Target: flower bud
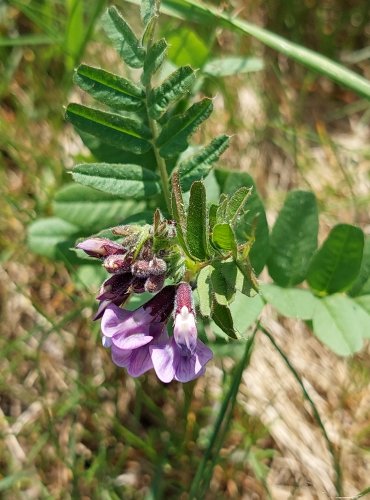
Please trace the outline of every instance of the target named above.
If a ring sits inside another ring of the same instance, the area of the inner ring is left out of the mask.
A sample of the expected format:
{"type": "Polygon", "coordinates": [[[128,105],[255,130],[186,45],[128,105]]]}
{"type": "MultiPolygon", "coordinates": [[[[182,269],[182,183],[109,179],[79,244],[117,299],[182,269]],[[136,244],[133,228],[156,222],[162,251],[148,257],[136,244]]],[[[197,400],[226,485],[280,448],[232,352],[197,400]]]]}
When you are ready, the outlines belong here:
{"type": "Polygon", "coordinates": [[[150,275],[145,282],[145,291],[149,292],[150,293],[154,293],[159,291],[163,288],[165,279],[165,277],[162,273],[162,275],[150,275]]]}
{"type": "Polygon", "coordinates": [[[175,315],[174,328],[174,338],[177,345],[180,350],[182,356],[190,356],[194,354],[197,344],[197,331],[192,296],[192,291],[190,285],[184,282],[179,284],[176,291],[174,315],[175,315]]]}
{"type": "Polygon", "coordinates": [[[132,256],[124,255],[108,255],[104,260],[103,265],[108,272],[113,274],[116,273],[122,273],[129,272],[131,267],[132,256]]]}
{"type": "Polygon", "coordinates": [[[130,292],[139,293],[141,293],[145,292],[145,283],[146,279],[145,278],[141,278],[135,277],[133,280],[129,289],[130,292]]]}
{"type": "Polygon", "coordinates": [[[89,256],[98,258],[116,254],[122,254],[127,253],[123,246],[117,243],[105,238],[96,238],[89,238],[77,244],[76,248],[83,250],[89,256]]]}
{"type": "Polygon", "coordinates": [[[156,276],[165,275],[167,268],[166,262],[162,259],[158,258],[155,255],[152,260],[149,263],[149,270],[150,274],[156,276]]]}
{"type": "Polygon", "coordinates": [[[139,260],[135,262],[134,262],[131,267],[131,271],[134,276],[140,278],[146,278],[148,277],[150,273],[149,268],[149,262],[145,260],[139,260]]]}

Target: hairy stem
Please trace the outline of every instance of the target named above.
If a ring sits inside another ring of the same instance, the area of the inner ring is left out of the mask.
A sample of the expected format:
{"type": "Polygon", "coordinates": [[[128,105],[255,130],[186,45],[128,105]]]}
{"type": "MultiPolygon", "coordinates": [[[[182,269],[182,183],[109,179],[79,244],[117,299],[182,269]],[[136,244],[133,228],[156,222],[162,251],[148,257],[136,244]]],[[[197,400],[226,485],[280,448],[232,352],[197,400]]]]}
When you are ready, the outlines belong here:
{"type": "Polygon", "coordinates": [[[301,378],[287,356],[277,343],[271,334],[258,322],[258,328],[270,341],[282,358],[301,388],[304,397],[309,403],[311,407],[313,415],[322,432],[322,433],[327,444],[328,449],[332,457],[333,464],[336,475],[335,486],[338,496],[343,495],[342,476],[342,472],[338,455],[328,435],[317,408],[314,402],[308,393],[301,378]]]}

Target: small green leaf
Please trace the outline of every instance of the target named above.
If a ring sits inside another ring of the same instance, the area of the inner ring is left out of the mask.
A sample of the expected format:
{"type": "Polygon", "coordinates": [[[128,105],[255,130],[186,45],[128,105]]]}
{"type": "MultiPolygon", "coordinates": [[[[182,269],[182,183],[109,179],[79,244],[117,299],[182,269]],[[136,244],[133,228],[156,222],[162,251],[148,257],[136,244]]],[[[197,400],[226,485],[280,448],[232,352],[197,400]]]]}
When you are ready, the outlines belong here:
{"type": "Polygon", "coordinates": [[[366,296],[359,297],[355,299],[351,299],[355,306],[355,308],[357,319],[362,329],[362,335],[364,339],[370,339],[370,295],[364,295],[366,296]]]}
{"type": "Polygon", "coordinates": [[[308,290],[293,288],[284,288],[271,284],[261,284],[260,288],[262,295],[266,301],[276,308],[277,311],[282,315],[289,317],[298,318],[304,320],[309,320],[313,318],[315,307],[318,299],[308,290]]]}
{"type": "Polygon", "coordinates": [[[333,351],[337,354],[343,356],[350,355],[360,350],[362,346],[363,328],[362,322],[358,320],[358,316],[356,313],[356,303],[351,299],[342,295],[336,294],[317,300],[313,318],[313,329],[316,336],[333,351]]]}
{"type": "Polygon", "coordinates": [[[352,296],[361,295],[370,293],[370,237],[366,237],[364,244],[363,255],[360,270],[358,275],[356,279],[348,293],[352,296]]]}
{"type": "Polygon", "coordinates": [[[262,59],[253,57],[249,57],[245,58],[241,57],[229,57],[225,58],[219,58],[208,61],[202,69],[202,73],[215,77],[224,77],[252,72],[261,71],[264,67],[264,63],[262,59]]]}
{"type": "Polygon", "coordinates": [[[201,180],[193,183],[190,191],[190,195],[186,226],[186,235],[187,245],[191,254],[195,259],[204,260],[208,257],[208,227],[206,201],[206,194],[204,186],[201,180]]]}
{"type": "Polygon", "coordinates": [[[187,94],[191,89],[195,80],[195,74],[190,66],[186,66],[179,68],[175,71],[158,87],[153,90],[149,97],[148,104],[149,102],[149,112],[151,117],[157,120],[167,110],[168,106],[187,94]]]}
{"type": "Polygon", "coordinates": [[[329,235],[313,258],[307,274],[307,280],[311,288],[320,295],[324,295],[331,294],[348,289],[357,277],[360,269],[363,255],[364,237],[362,230],[354,226],[347,224],[339,224],[331,230],[329,235]]]}
{"type": "Polygon", "coordinates": [[[156,143],[160,150],[161,157],[170,157],[175,156],[187,149],[189,136],[195,132],[202,122],[206,120],[210,115],[213,109],[213,103],[211,99],[206,98],[201,101],[194,104],[182,115],[176,115],[169,119],[163,127],[156,143]]]}
{"type": "Polygon", "coordinates": [[[155,17],[156,13],[156,0],[141,0],[141,6],[140,13],[142,21],[145,27],[149,24],[151,20],[155,17]]]}
{"type": "Polygon", "coordinates": [[[211,314],[212,294],[211,293],[211,275],[213,268],[209,265],[200,270],[197,279],[197,291],[199,299],[199,306],[202,316],[209,317],[211,314]]]}
{"type": "Polygon", "coordinates": [[[235,232],[239,242],[244,243],[250,240],[255,240],[249,255],[252,266],[257,275],[261,272],[266,262],[269,252],[269,231],[264,206],[254,184],[253,180],[249,174],[240,172],[229,172],[225,170],[216,170],[217,177],[223,192],[232,195],[240,187],[252,188],[251,194],[248,200],[247,209],[236,222],[235,227],[235,232]]]}
{"type": "Polygon", "coordinates": [[[225,223],[219,224],[219,223],[214,226],[212,233],[212,243],[218,248],[223,250],[227,250],[232,251],[235,256],[237,251],[237,246],[235,236],[230,224],[225,223]]]}
{"type": "Polygon", "coordinates": [[[226,209],[226,220],[232,225],[236,223],[239,216],[243,213],[245,205],[247,201],[251,194],[252,188],[242,187],[235,192],[235,193],[231,195],[228,201],[226,209]]]}
{"type": "Polygon", "coordinates": [[[64,186],[56,193],[53,203],[53,207],[55,215],[78,227],[90,232],[96,232],[104,228],[120,224],[128,216],[143,209],[144,205],[132,200],[123,201],[122,199],[114,195],[95,190],[89,187],[76,184],[69,184],[64,186]]]}
{"type": "Polygon", "coordinates": [[[300,283],[305,279],[310,261],[317,246],[318,220],[318,215],[316,199],[313,193],[302,191],[291,191],[287,196],[283,208],[279,214],[271,233],[270,242],[270,256],[268,262],[268,267],[270,275],[278,285],[288,287],[300,283]]]}
{"type": "Polygon", "coordinates": [[[212,233],[214,227],[217,221],[217,211],[218,205],[214,204],[211,204],[209,210],[209,232],[212,233]]]}
{"type": "Polygon", "coordinates": [[[227,306],[219,304],[215,299],[212,304],[212,310],[211,315],[212,319],[221,330],[228,336],[236,340],[238,337],[235,331],[233,321],[230,310],[227,306]]]}
{"type": "Polygon", "coordinates": [[[29,249],[37,254],[47,257],[54,260],[66,260],[72,263],[81,262],[70,248],[74,246],[76,238],[81,235],[81,230],[76,226],[56,217],[39,219],[32,223],[28,228],[27,241],[29,249]]]}
{"type": "Polygon", "coordinates": [[[74,180],[79,183],[122,198],[141,199],[155,195],[160,192],[159,177],[155,173],[136,165],[107,164],[107,163],[78,164],[71,172],[74,180]]]}
{"type": "Polygon", "coordinates": [[[209,48],[201,38],[193,31],[186,27],[181,27],[166,35],[166,38],[169,44],[169,49],[168,56],[170,61],[177,66],[189,65],[196,68],[200,68],[207,60],[209,53],[209,48]]]}
{"type": "Polygon", "coordinates": [[[133,68],[140,68],[143,66],[145,55],[145,51],[132,29],[114,6],[109,7],[104,16],[103,22],[104,28],[114,47],[127,65],[133,68]]]}
{"type": "Polygon", "coordinates": [[[73,103],[68,105],[66,112],[66,117],[75,127],[96,137],[113,146],[127,150],[137,154],[143,154],[151,148],[150,140],[151,136],[149,129],[145,126],[130,118],[126,118],[120,115],[105,112],[77,104],[73,103]]]}
{"type": "Polygon", "coordinates": [[[189,253],[185,237],[186,229],[186,217],[183,199],[181,188],[179,180],[178,172],[175,171],[172,176],[172,192],[171,201],[172,215],[176,223],[177,236],[180,244],[186,253],[189,254],[189,253]]]}
{"type": "Polygon", "coordinates": [[[190,189],[192,182],[202,179],[208,175],[212,167],[213,163],[217,161],[223,152],[228,148],[230,139],[228,135],[222,135],[212,140],[210,144],[201,148],[197,153],[190,158],[179,165],[180,179],[182,188],[185,192],[190,189]]]}
{"type": "Polygon", "coordinates": [[[118,110],[136,110],[144,105],[145,92],[133,83],[126,79],[101,69],[88,66],[82,64],[76,70],[74,76],[74,82],[82,89],[101,102],[109,106],[118,110]]]}
{"type": "Polygon", "coordinates": [[[148,85],[152,77],[161,66],[165,59],[168,47],[167,43],[165,39],[161,39],[151,46],[149,50],[145,59],[144,64],[143,72],[141,78],[143,85],[148,85]]]}
{"type": "MultiPolygon", "coordinates": [[[[211,291],[215,299],[219,304],[224,305],[229,304],[232,300],[236,291],[235,286],[235,281],[233,282],[231,275],[226,278],[225,273],[223,268],[225,264],[216,262],[212,265],[211,280],[211,291]]],[[[234,263],[231,262],[227,264],[233,265],[235,269],[234,277],[236,278],[237,269],[234,263]]],[[[230,265],[227,267],[230,268],[230,265]]]]}

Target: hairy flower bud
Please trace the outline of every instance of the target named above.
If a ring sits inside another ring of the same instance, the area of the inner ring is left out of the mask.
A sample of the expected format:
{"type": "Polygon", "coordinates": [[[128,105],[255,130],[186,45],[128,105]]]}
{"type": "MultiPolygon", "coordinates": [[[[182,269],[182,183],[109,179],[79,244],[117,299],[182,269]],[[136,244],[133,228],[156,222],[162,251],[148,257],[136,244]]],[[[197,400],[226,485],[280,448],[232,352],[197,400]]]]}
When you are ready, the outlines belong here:
{"type": "Polygon", "coordinates": [[[150,273],[149,268],[149,262],[145,260],[138,260],[132,264],[131,269],[132,274],[136,277],[141,278],[146,278],[148,277],[150,273]]]}
{"type": "Polygon", "coordinates": [[[130,292],[138,293],[142,293],[145,292],[145,284],[146,280],[145,278],[141,278],[135,277],[133,280],[129,289],[130,292]]]}
{"type": "Polygon", "coordinates": [[[76,248],[83,250],[87,254],[92,257],[100,258],[101,257],[105,257],[109,255],[121,254],[125,254],[127,251],[123,246],[117,243],[105,238],[100,238],[89,238],[77,244],[76,248]]]}
{"type": "Polygon", "coordinates": [[[145,282],[145,291],[149,292],[150,293],[154,293],[159,291],[163,288],[165,279],[165,277],[162,273],[162,275],[150,275],[145,282]]]}
{"type": "Polygon", "coordinates": [[[132,257],[127,255],[108,255],[104,260],[103,265],[108,272],[113,274],[116,273],[122,273],[129,272],[131,268],[132,257]]]}
{"type": "Polygon", "coordinates": [[[149,263],[149,271],[151,275],[158,276],[163,275],[166,273],[167,267],[166,262],[162,259],[158,258],[154,255],[153,258],[149,263]]]}

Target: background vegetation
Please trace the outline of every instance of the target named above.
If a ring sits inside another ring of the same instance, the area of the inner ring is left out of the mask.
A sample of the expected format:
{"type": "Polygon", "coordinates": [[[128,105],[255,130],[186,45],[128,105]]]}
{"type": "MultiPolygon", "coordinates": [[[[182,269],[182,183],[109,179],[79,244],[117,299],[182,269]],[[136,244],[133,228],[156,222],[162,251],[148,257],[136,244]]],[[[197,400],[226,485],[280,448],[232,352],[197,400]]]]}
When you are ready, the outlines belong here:
{"type": "MultiPolygon", "coordinates": [[[[1,261],[0,284],[1,306],[0,368],[0,492],[6,498],[185,498],[213,431],[222,397],[229,392],[229,381],[235,378],[235,352],[219,351],[206,376],[193,385],[162,385],[150,374],[134,381],[110,362],[109,354],[100,347],[98,325],[90,321],[95,305],[93,297],[98,281],[84,269],[76,271],[72,263],[56,263],[31,253],[26,244],[26,226],[38,216],[53,214],[52,199],[56,190],[70,179],[67,169],[88,153],[63,116],[63,106],[82,97],[72,85],[73,68],[81,61],[117,72],[122,69],[99,26],[99,18],[107,2],[12,0],[0,5],[0,117],[1,261]]],[[[268,221],[273,222],[287,192],[293,188],[313,189],[320,202],[320,241],[337,221],[358,224],[369,234],[369,177],[370,165],[368,101],[239,32],[200,22],[188,10],[182,17],[162,16],[159,29],[171,44],[171,62],[205,68],[201,91],[215,97],[215,112],[204,131],[203,140],[224,132],[236,135],[219,165],[251,173],[268,208],[268,221]],[[237,73],[213,64],[210,60],[225,56],[245,58],[237,73]]],[[[267,339],[259,338],[237,398],[225,442],[213,458],[212,479],[205,498],[325,498],[335,495],[333,466],[325,442],[297,383],[267,339]]],[[[264,313],[264,321],[296,367],[320,412],[328,434],[339,454],[345,494],[354,496],[368,486],[370,438],[370,353],[368,345],[356,356],[343,361],[320,344],[302,323],[281,317],[271,308],[264,313]]],[[[369,78],[370,11],[366,1],[245,1],[209,3],[321,53],[369,78]]],[[[119,0],[117,4],[134,25],[138,22],[137,7],[119,0]]]]}

